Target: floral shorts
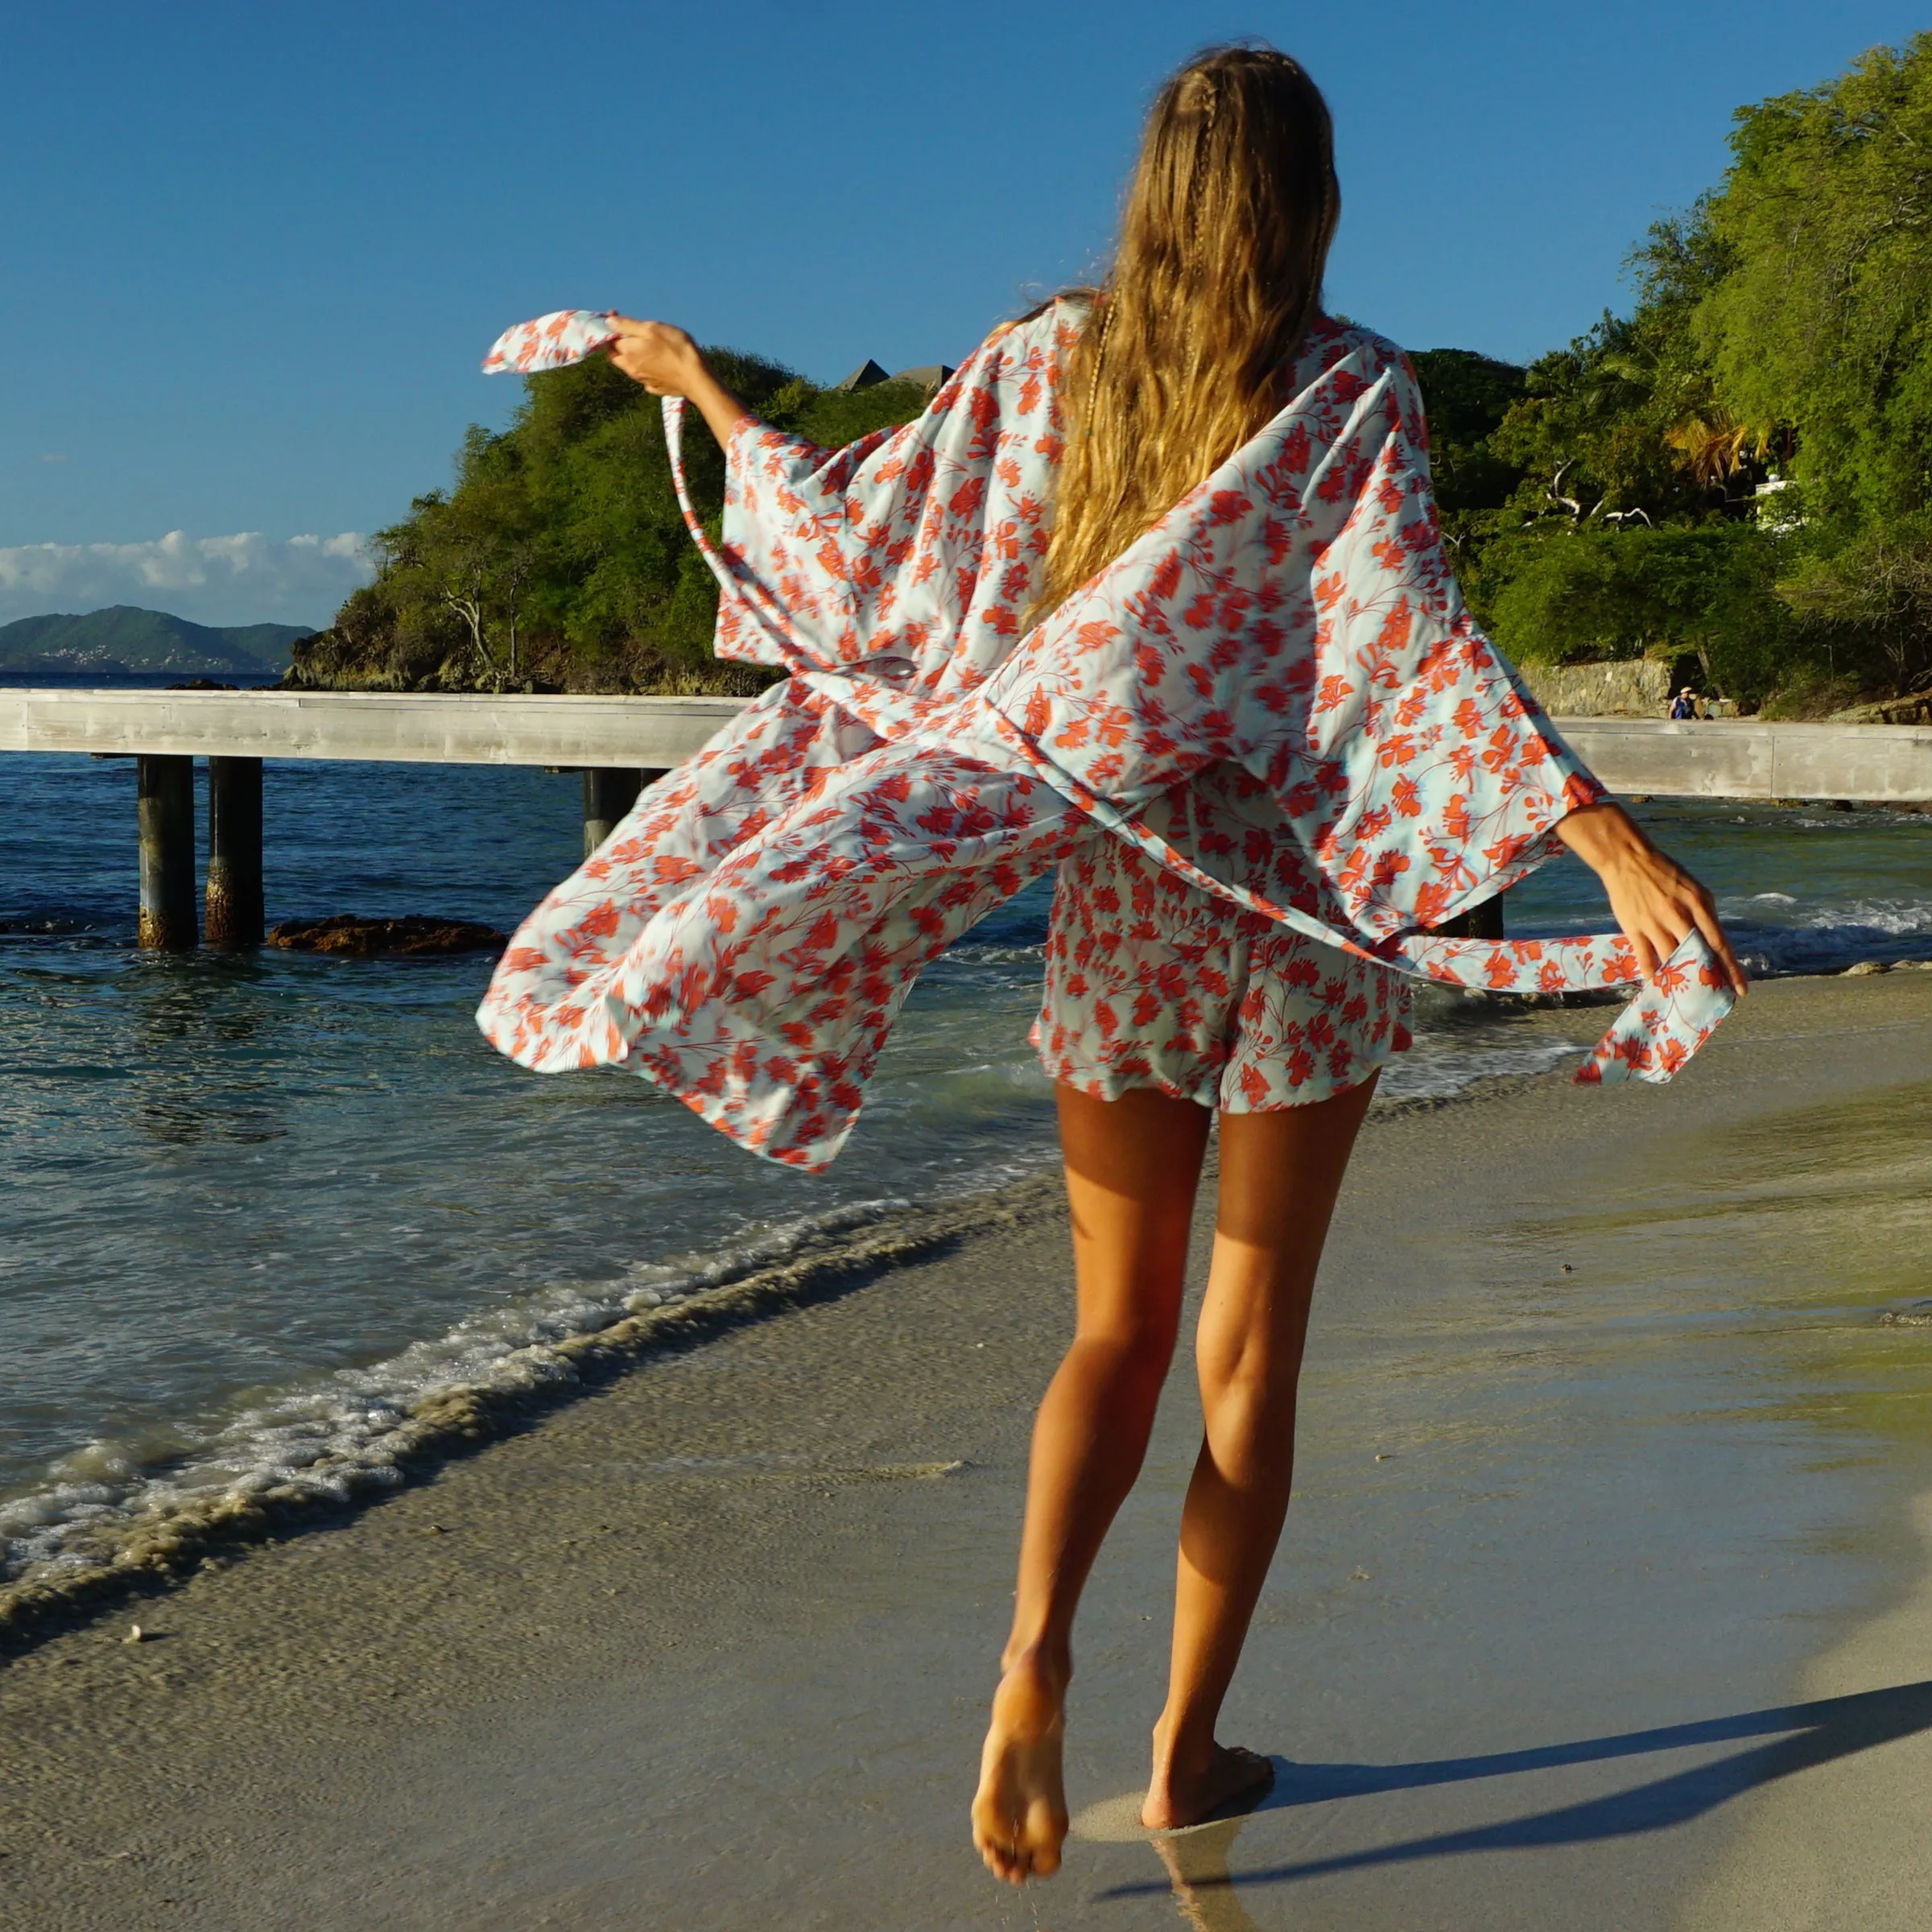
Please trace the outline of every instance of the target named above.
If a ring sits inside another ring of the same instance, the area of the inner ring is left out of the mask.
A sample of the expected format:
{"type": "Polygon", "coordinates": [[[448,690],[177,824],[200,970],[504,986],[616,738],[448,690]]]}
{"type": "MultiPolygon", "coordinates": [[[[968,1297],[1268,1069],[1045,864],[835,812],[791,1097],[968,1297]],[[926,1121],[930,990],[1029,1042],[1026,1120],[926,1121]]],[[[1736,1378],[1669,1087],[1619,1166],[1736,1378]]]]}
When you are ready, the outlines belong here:
{"type": "Polygon", "coordinates": [[[1410,1043],[1409,984],[1401,975],[1308,938],[1187,884],[1127,841],[1110,836],[1089,840],[1060,865],[1048,935],[1043,1009],[1030,1036],[1047,1075],[1096,1098],[1113,1099],[1130,1088],[1147,1087],[1230,1113],[1270,1112],[1325,1100],[1356,1084],[1410,1043]]]}

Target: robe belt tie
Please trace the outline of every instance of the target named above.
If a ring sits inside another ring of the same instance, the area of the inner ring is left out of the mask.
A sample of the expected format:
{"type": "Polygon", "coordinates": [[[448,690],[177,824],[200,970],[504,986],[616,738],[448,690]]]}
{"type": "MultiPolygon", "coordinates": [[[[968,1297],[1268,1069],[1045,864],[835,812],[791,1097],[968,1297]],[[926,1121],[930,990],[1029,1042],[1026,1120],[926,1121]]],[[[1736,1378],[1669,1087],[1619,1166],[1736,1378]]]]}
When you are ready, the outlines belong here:
{"type": "MultiPolygon", "coordinates": [[[[1189,882],[1316,939],[1406,974],[1468,989],[1534,994],[1629,985],[1639,980],[1633,953],[1620,935],[1579,939],[1479,941],[1446,939],[1419,929],[1393,935],[1369,948],[1298,909],[1281,906],[1203,871],[1128,811],[1096,796],[1059,770],[1018,724],[991,707],[981,724],[1091,822],[1132,841],[1189,882]]],[[[719,581],[722,594],[734,597],[793,680],[857,718],[884,741],[903,738],[959,702],[900,691],[861,661],[833,664],[804,648],[785,622],[782,609],[762,586],[737,577],[712,543],[690,500],[682,457],[683,398],[665,398],[662,411],[674,483],[688,530],[719,581]]],[[[1727,977],[1701,935],[1694,927],[1583,1061],[1574,1078],[1582,1084],[1667,1080],[1695,1051],[1735,1004],[1727,977]]]]}

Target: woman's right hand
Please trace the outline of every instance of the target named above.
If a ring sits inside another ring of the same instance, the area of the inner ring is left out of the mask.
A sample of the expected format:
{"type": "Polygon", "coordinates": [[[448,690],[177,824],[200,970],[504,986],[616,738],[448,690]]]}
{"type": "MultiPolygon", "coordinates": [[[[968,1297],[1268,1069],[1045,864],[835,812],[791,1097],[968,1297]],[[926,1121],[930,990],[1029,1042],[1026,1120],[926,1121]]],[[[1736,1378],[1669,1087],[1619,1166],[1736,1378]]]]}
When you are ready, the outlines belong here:
{"type": "Polygon", "coordinates": [[[686,331],[669,324],[615,315],[611,319],[618,336],[606,352],[613,365],[654,395],[687,398],[699,411],[721,446],[729,443],[737,425],[749,415],[742,401],[718,382],[693,338],[686,331]]]}
{"type": "Polygon", "coordinates": [[[611,320],[619,335],[608,351],[611,361],[621,371],[654,394],[690,397],[710,374],[694,338],[683,330],[669,324],[615,315],[611,320]]]}

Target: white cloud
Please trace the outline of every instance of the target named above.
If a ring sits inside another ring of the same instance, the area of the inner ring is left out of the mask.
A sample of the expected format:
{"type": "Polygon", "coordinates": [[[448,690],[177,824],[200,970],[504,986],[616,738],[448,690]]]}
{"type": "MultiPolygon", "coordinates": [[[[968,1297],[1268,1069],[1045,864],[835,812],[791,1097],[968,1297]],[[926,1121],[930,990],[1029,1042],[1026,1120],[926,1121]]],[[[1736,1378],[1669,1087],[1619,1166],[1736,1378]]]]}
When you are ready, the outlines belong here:
{"type": "Polygon", "coordinates": [[[323,626],[346,595],[374,574],[364,537],[354,532],[273,540],[256,531],[197,539],[178,530],[157,539],[134,543],[40,544],[0,548],[0,623],[49,612],[85,613],[119,603],[165,610],[194,621],[221,625],[276,621],[323,626]]]}

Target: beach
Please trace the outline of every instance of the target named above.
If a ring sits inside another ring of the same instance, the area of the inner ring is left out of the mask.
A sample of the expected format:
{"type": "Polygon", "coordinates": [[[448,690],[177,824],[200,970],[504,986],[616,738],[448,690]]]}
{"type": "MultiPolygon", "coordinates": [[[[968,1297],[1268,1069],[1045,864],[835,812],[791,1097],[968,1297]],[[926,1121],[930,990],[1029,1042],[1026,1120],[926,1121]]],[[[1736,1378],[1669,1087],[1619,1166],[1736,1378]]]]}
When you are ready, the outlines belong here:
{"type": "MultiPolygon", "coordinates": [[[[965,1809],[1009,1596],[1030,1410],[1068,1330],[1065,1220],[1049,1183],[1023,1179],[865,1262],[701,1295],[622,1372],[371,1506],[221,1557],[178,1585],[43,1637],[0,1674],[9,1772],[0,1814],[0,1885],[23,1932],[100,1927],[1152,1926],[1901,1926],[1917,1924],[1929,1807],[1932,1327],[1878,1319],[1926,1294],[1932,972],[1763,985],[1686,1075],[1667,1089],[1577,1090],[1559,1072],[1505,1078],[1371,1118],[1323,1267],[1302,1410],[1297,1500],[1224,1730],[1278,1761],[1274,1796],[1255,1816],[1153,1847],[1125,1825],[1160,1696],[1174,1518],[1199,1422],[1183,1350],[1144,1476],[1096,1573],[1080,1626],[1067,1773],[1076,1825],[1063,1876],[1023,1898],[987,1880],[968,1845],[965,1809]]],[[[1530,1018],[1567,1038],[1578,1014],[1530,1018]]]]}
{"type": "MultiPolygon", "coordinates": [[[[556,1372],[555,1349],[692,1292],[1053,1170],[1052,1096],[1026,1038],[1038,1005],[1051,878],[1026,888],[926,970],[894,1026],[848,1151],[820,1176],[753,1159],[646,1082],[615,1071],[535,1078],[496,1055],[473,1023],[491,956],[362,959],[285,951],[158,954],[134,947],[134,772],[125,762],[39,753],[0,756],[9,808],[0,848],[0,1355],[10,1366],[0,1414],[0,1641],[15,1596],[231,1505],[381,1496],[409,1459],[421,1414],[520,1394],[556,1372]]],[[[434,915],[511,931],[581,850],[580,777],[510,767],[284,762],[267,769],[269,917],[434,915]]],[[[1666,800],[1635,807],[1655,837],[1707,881],[1753,974],[1817,973],[1932,955],[1932,817],[1893,811],[1666,800]]],[[[1554,1025],[1513,1003],[1425,987],[1414,1008],[1415,1046],[1384,1071],[1382,1102],[1446,1098],[1496,1075],[1543,1072],[1583,1052],[1610,1016],[1578,1007],[1554,1025]]],[[[1568,859],[1549,865],[1509,894],[1509,931],[1523,937],[1600,929],[1607,917],[1592,875],[1568,859]]]]}

